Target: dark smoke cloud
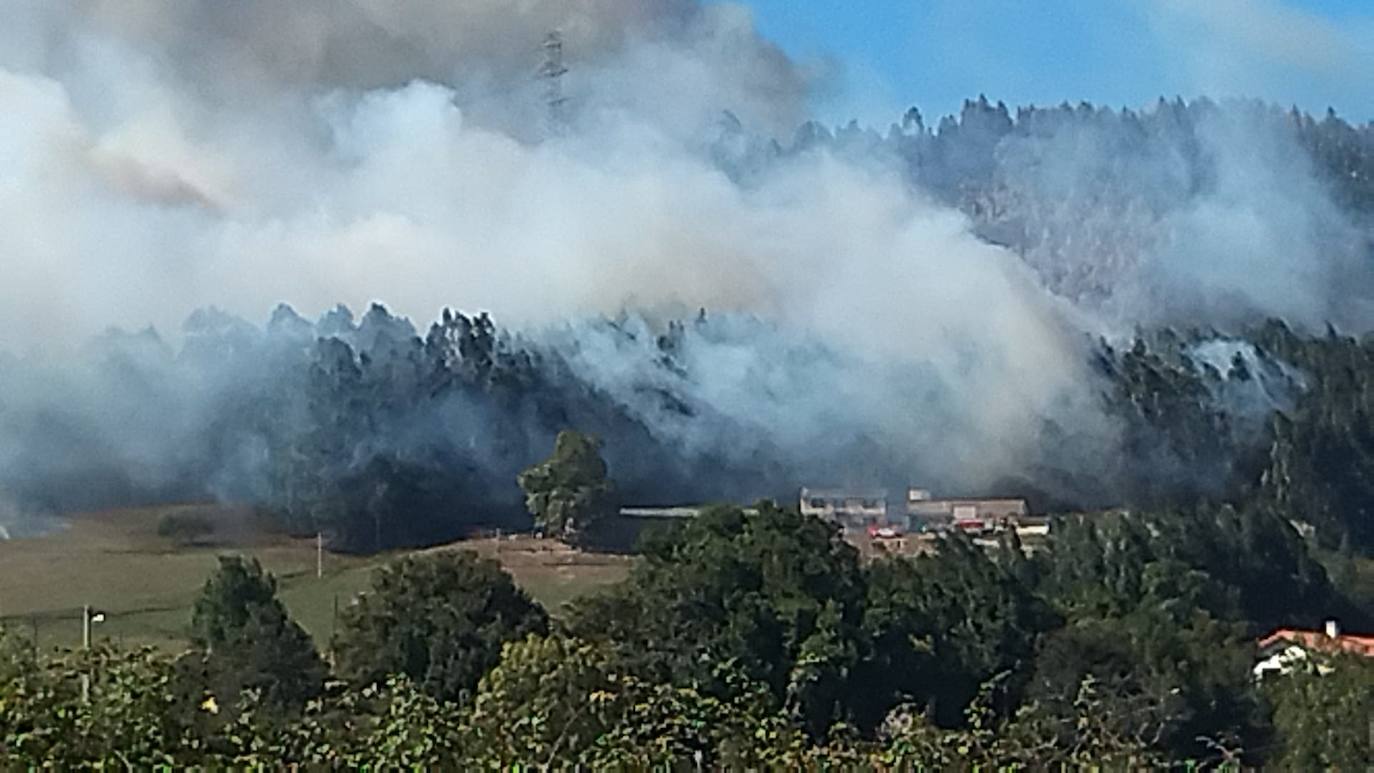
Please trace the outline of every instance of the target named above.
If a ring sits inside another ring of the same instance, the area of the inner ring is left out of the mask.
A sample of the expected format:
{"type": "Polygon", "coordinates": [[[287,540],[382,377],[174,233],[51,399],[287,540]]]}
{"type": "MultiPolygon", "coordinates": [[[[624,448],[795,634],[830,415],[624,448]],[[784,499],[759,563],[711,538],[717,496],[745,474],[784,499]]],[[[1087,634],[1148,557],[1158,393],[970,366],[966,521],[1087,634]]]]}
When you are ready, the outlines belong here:
{"type": "Polygon", "coordinates": [[[401,4],[376,0],[306,0],[286,4],[260,0],[226,3],[209,0],[72,0],[21,4],[11,23],[10,58],[24,67],[72,76],[91,66],[119,66],[123,48],[137,53],[140,67],[155,68],[171,87],[214,105],[243,110],[265,101],[289,102],[304,94],[390,90],[417,80],[448,86],[471,120],[529,137],[528,119],[537,118],[540,68],[545,36],[556,30],[564,41],[568,96],[576,101],[680,120],[710,91],[713,111],[726,109],[773,130],[792,125],[802,117],[808,77],[778,49],[755,34],[747,11],[728,4],[704,5],[696,0],[542,0],[514,4],[501,0],[425,0],[401,4]]]}

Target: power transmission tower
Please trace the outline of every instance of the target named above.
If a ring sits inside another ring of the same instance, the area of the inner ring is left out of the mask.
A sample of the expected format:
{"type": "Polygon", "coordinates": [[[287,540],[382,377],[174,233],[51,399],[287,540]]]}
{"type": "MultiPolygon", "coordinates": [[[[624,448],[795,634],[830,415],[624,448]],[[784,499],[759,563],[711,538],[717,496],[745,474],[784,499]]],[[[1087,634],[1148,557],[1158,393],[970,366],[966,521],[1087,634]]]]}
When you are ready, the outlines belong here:
{"type": "Polygon", "coordinates": [[[543,42],[544,60],[537,74],[545,83],[546,122],[549,133],[553,135],[562,134],[566,127],[566,106],[567,98],[563,95],[562,78],[569,71],[564,63],[563,41],[561,34],[557,29],[548,33],[543,42]]]}

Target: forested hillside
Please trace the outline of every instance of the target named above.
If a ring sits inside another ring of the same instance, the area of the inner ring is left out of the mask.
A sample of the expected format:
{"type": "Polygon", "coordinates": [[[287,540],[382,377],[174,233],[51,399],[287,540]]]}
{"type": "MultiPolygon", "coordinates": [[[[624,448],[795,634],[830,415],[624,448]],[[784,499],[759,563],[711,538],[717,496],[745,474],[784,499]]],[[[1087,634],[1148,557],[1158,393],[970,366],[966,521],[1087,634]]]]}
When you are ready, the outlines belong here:
{"type": "MultiPolygon", "coordinates": [[[[358,319],[342,305],[311,323],[283,304],[263,328],[212,308],[195,313],[176,336],[112,330],[63,360],[34,352],[0,358],[0,491],[13,517],[135,502],[216,498],[268,507],[294,532],[328,531],[337,547],[360,551],[433,542],[477,525],[525,525],[515,478],[567,427],[601,436],[620,497],[637,505],[792,496],[797,487],[819,481],[1029,494],[1041,510],[1169,505],[1198,501],[1258,503],[1315,528],[1326,546],[1371,549],[1371,339],[1364,337],[1371,307],[1371,129],[1248,103],[1164,102],[1140,113],[1079,107],[1009,109],[980,99],[929,129],[915,110],[888,133],[807,124],[786,146],[757,139],[736,121],[723,121],[711,157],[744,189],[766,185],[790,165],[821,154],[902,178],[912,189],[960,208],[982,238],[1010,246],[1069,314],[1056,349],[1013,366],[981,339],[944,338],[948,352],[900,351],[858,326],[840,338],[747,312],[636,310],[511,331],[488,315],[446,311],[426,330],[376,304],[358,319]],[[1216,212],[1251,221],[1241,240],[1198,255],[1180,252],[1196,235],[1197,217],[1216,212]],[[1240,172],[1217,135],[1243,129],[1272,143],[1240,172]],[[1027,366],[1050,384],[1047,394],[1018,395],[1027,366]],[[1303,238],[1255,248],[1274,229],[1292,226],[1303,238]],[[1232,251],[1260,266],[1241,279],[1232,251]],[[1007,394],[1027,408],[1002,415],[1007,394]],[[1180,278],[1178,260],[1202,266],[1180,278]],[[1296,221],[1264,222],[1281,209],[1296,221]]],[[[927,305],[919,290],[903,303],[927,305]]]]}
{"type": "MultiPolygon", "coordinates": [[[[641,320],[603,321],[569,339],[530,340],[499,332],[489,317],[447,313],[421,338],[408,323],[375,306],[356,325],[342,308],[312,326],[283,307],[265,331],[212,312],[198,317],[179,353],[152,334],[109,336],[91,347],[90,383],[70,386],[101,391],[129,413],[84,415],[75,400],[37,412],[7,411],[6,428],[27,450],[7,465],[7,490],[16,503],[51,512],[134,501],[214,496],[273,508],[293,532],[330,531],[340,547],[362,550],[431,542],[479,525],[519,526],[525,521],[514,476],[545,452],[560,429],[578,426],[603,438],[621,498],[638,503],[774,495],[786,501],[794,487],[827,474],[825,464],[840,457],[894,470],[904,455],[885,460],[886,448],[864,443],[863,426],[813,441],[817,459],[796,454],[796,445],[773,445],[762,419],[718,409],[704,397],[693,349],[728,346],[753,347],[773,332],[760,321],[699,318],[654,337],[641,320]],[[580,369],[591,345],[629,371],[612,389],[580,369]],[[136,455],[161,450],[128,446],[118,432],[168,435],[167,458],[136,455]]],[[[1323,545],[1374,548],[1370,532],[1370,382],[1374,375],[1370,344],[1336,334],[1309,336],[1275,322],[1235,335],[1162,329],[1117,347],[1101,341],[1091,350],[1101,409],[1120,429],[1109,457],[1087,471],[1063,463],[1101,440],[1081,438],[1048,419],[1041,425],[1046,451],[1024,477],[1010,481],[1051,509],[1191,503],[1199,499],[1263,503],[1291,519],[1315,525],[1323,545]]],[[[783,350],[798,360],[844,357],[843,352],[783,350]]],[[[12,363],[7,375],[20,385],[33,377],[12,363]]]]}
{"type": "Polygon", "coordinates": [[[0,17],[0,542],[12,565],[0,571],[0,767],[638,770],[1369,769],[1374,753],[1374,126],[1367,122],[1374,18],[1358,4],[1289,0],[1099,3],[792,3],[757,0],[235,0],[19,0],[0,17]],[[1110,103],[1009,104],[1081,96],[1110,103]]]}
{"type": "Polygon", "coordinates": [[[1370,229],[1374,221],[1374,125],[1353,126],[1330,111],[1323,119],[1257,102],[1163,99],[1145,110],[1113,109],[1089,104],[1010,108],[980,97],[930,127],[914,107],[885,133],[851,124],[833,131],[813,122],[801,128],[789,146],[752,144],[727,162],[727,168],[745,180],[780,160],[822,148],[898,168],[910,185],[967,214],[980,237],[1016,250],[1052,292],[1085,307],[1105,310],[1131,323],[1196,325],[1223,321],[1233,324],[1260,310],[1282,310],[1296,322],[1366,325],[1370,306],[1370,229]],[[1271,275],[1250,283],[1236,275],[1247,264],[1271,275]],[[1177,281],[1186,275],[1202,280],[1201,289],[1177,281]],[[1331,282],[1353,282],[1328,294],[1331,282]]]}

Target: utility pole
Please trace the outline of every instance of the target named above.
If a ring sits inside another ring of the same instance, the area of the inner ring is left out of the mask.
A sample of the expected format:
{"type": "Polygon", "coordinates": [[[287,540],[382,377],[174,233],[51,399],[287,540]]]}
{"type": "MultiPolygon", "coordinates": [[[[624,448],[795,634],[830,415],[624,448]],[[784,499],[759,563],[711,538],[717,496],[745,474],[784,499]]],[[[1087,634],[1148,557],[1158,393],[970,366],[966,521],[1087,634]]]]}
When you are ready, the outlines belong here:
{"type": "Polygon", "coordinates": [[[317,579],[323,577],[323,541],[322,532],[317,531],[316,541],[317,573],[317,579]]]}
{"type": "Polygon", "coordinates": [[[89,654],[92,644],[92,624],[105,621],[105,615],[103,611],[93,610],[89,604],[85,604],[82,608],[83,649],[87,654],[86,670],[82,673],[82,693],[83,701],[89,702],[90,684],[91,680],[90,671],[91,664],[89,654]]]}
{"type": "Polygon", "coordinates": [[[336,659],[335,644],[337,636],[337,626],[339,610],[339,597],[337,592],[333,594],[333,609],[331,621],[331,631],[329,647],[329,660],[331,665],[337,665],[336,659]]]}
{"type": "Polygon", "coordinates": [[[85,663],[81,678],[82,703],[89,703],[91,679],[89,671],[90,667],[89,656],[89,651],[91,647],[91,636],[92,612],[89,604],[84,604],[82,610],[82,629],[83,649],[86,653],[87,662],[85,663]]]}
{"type": "Polygon", "coordinates": [[[563,93],[562,78],[569,71],[564,63],[563,43],[561,32],[555,29],[549,32],[542,45],[544,53],[544,60],[538,72],[538,76],[545,81],[545,100],[547,112],[546,118],[548,131],[552,135],[562,134],[566,125],[565,104],[567,100],[563,93]]]}
{"type": "Polygon", "coordinates": [[[85,604],[82,609],[82,645],[84,650],[90,650],[92,645],[92,627],[94,623],[101,623],[105,621],[106,617],[106,613],[98,610],[93,610],[89,604],[85,604]]]}

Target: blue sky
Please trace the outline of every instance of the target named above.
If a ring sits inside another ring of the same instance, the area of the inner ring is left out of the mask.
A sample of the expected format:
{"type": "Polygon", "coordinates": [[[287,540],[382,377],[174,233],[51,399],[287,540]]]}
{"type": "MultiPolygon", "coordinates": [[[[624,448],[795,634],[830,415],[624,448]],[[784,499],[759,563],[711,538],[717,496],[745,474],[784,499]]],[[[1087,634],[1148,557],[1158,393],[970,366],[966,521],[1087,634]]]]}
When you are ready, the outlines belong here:
{"type": "Polygon", "coordinates": [[[1250,96],[1322,114],[1329,104],[1348,120],[1374,120],[1374,0],[741,0],[753,10],[759,31],[819,74],[815,110],[830,123],[855,115],[867,123],[886,124],[908,106],[917,104],[928,118],[957,110],[963,99],[980,93],[1015,104],[1087,100],[1116,107],[1145,105],[1159,96],[1250,96]]]}

